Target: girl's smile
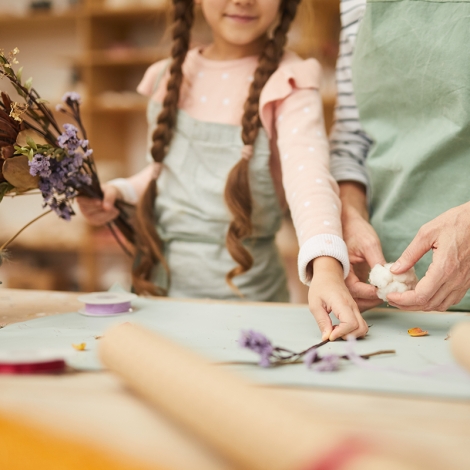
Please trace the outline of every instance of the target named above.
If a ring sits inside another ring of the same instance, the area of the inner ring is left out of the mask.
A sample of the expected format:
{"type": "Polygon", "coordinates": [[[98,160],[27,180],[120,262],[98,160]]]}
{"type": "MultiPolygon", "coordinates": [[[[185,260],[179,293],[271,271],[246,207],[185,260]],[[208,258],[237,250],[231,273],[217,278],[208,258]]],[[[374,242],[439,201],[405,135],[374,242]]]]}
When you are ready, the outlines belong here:
{"type": "Polygon", "coordinates": [[[255,16],[241,15],[237,15],[225,14],[224,16],[229,19],[235,22],[241,23],[243,24],[248,23],[252,21],[254,21],[258,18],[255,16]]]}
{"type": "Polygon", "coordinates": [[[215,60],[230,60],[260,54],[264,47],[269,31],[278,18],[281,0],[195,0],[200,6],[213,35],[213,43],[203,51],[203,55],[207,58],[215,60]]]}

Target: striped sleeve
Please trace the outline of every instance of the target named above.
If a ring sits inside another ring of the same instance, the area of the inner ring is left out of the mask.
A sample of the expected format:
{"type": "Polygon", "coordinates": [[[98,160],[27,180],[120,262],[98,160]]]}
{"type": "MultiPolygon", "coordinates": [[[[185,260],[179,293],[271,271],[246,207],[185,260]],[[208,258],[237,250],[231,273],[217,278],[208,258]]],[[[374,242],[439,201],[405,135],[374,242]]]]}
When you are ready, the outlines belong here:
{"type": "Polygon", "coordinates": [[[357,181],[368,187],[368,178],[365,166],[365,161],[372,142],[361,127],[358,110],[354,93],[352,79],[352,58],[357,34],[366,6],[366,0],[341,0],[341,19],[342,27],[340,39],[340,50],[336,68],[337,100],[335,111],[335,121],[330,135],[331,157],[331,172],[337,181],[357,181]]]}

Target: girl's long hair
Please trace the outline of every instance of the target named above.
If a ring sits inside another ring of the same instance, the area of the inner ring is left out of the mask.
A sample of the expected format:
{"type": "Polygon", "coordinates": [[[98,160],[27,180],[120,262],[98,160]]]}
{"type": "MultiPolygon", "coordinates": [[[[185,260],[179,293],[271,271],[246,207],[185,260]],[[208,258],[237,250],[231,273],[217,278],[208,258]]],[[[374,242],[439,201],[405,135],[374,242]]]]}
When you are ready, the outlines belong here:
{"type": "MultiPolygon", "coordinates": [[[[158,163],[163,161],[172,138],[176,124],[178,104],[183,76],[182,67],[190,46],[190,31],[194,21],[194,0],[173,0],[174,10],[172,58],[169,70],[170,74],[162,109],[157,119],[157,126],[153,134],[152,158],[158,163]]],[[[232,289],[239,293],[233,282],[233,278],[248,271],[253,266],[253,258],[243,244],[243,240],[252,235],[252,223],[251,218],[253,205],[249,181],[249,156],[245,154],[229,173],[225,189],[225,201],[232,215],[226,238],[226,246],[237,266],[226,275],[226,280],[232,289]]],[[[279,25],[275,28],[272,38],[268,39],[259,60],[244,108],[242,120],[242,138],[245,148],[251,149],[255,143],[261,124],[259,114],[259,101],[261,92],[269,78],[278,67],[283,55],[289,28],[296,14],[300,0],[281,0],[279,25]]],[[[157,196],[156,179],[152,179],[137,207],[135,228],[137,252],[133,270],[133,288],[139,294],[166,295],[165,290],[151,282],[154,267],[160,262],[170,276],[168,266],[163,255],[163,243],[156,230],[155,201],[157,196]]]]}

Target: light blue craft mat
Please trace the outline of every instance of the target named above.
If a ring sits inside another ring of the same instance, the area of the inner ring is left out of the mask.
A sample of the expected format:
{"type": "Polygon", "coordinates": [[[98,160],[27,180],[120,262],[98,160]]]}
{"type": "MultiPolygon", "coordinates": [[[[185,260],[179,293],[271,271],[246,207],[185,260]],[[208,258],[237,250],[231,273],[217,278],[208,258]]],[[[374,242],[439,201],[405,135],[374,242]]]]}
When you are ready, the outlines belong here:
{"type": "MultiPolygon", "coordinates": [[[[62,314],[10,325],[0,330],[0,350],[46,348],[67,352],[69,365],[79,369],[95,370],[100,368],[96,352],[99,341],[94,337],[102,335],[110,325],[127,321],[138,323],[163,334],[215,361],[249,361],[253,364],[227,366],[242,373],[253,381],[265,384],[419,395],[470,400],[470,375],[455,367],[446,337],[451,326],[462,320],[470,320],[469,315],[457,313],[442,315],[379,310],[366,312],[365,317],[371,328],[366,339],[355,344],[356,353],[363,354],[386,349],[395,349],[397,354],[370,358],[369,363],[382,367],[396,367],[412,371],[411,375],[366,370],[342,360],[341,370],[333,373],[320,373],[309,370],[302,364],[264,369],[255,365],[257,355],[239,348],[237,342],[241,329],[255,329],[267,335],[275,345],[299,351],[321,341],[315,321],[306,306],[255,304],[227,304],[140,299],[133,302],[135,313],[109,318],[84,316],[78,313],[62,314]],[[418,374],[438,365],[451,365],[450,372],[441,371],[430,376],[423,376],[418,374]],[[429,331],[429,336],[413,338],[406,333],[408,329],[416,326],[429,331]],[[87,343],[87,351],[74,352],[71,343],[87,343]]],[[[346,345],[342,340],[321,347],[321,354],[335,353],[344,354],[346,345]]]]}

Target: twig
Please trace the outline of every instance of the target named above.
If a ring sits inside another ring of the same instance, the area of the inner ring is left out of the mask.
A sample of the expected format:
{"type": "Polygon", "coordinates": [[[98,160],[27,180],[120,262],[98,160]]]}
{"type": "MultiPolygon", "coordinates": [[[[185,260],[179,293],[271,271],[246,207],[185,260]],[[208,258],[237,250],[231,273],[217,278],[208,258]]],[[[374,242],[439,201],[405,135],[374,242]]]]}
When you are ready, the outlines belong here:
{"type": "MultiPolygon", "coordinates": [[[[256,363],[252,361],[219,361],[211,364],[215,365],[253,365],[256,363]]],[[[360,357],[364,359],[368,359],[371,357],[384,354],[394,354],[397,352],[394,350],[382,350],[377,352],[361,355],[360,357]]],[[[289,361],[282,361],[272,362],[270,366],[283,366],[292,364],[296,364],[303,363],[299,356],[295,360],[289,361]]],[[[339,357],[342,359],[349,360],[349,358],[346,354],[339,357]]],[[[309,348],[309,350],[319,346],[317,345],[309,348]]],[[[321,362],[321,357],[318,360],[313,362],[321,362]]],[[[319,344],[321,345],[326,343],[324,342],[319,344]]],[[[300,356],[301,353],[297,354],[300,356]]]]}
{"type": "Polygon", "coordinates": [[[394,350],[383,350],[372,353],[361,355],[362,358],[367,359],[374,356],[378,355],[387,354],[394,354],[397,352],[394,350]]]}
{"type": "Polygon", "coordinates": [[[0,247],[0,252],[2,251],[12,242],[28,227],[32,224],[46,215],[52,212],[52,210],[50,210],[46,212],[37,217],[28,223],[24,226],[15,234],[1,246],[0,247]]]}
{"type": "Polygon", "coordinates": [[[296,353],[290,350],[283,348],[279,347],[275,347],[274,350],[275,353],[284,352],[290,353],[288,356],[283,356],[279,354],[273,356],[281,363],[294,363],[304,355],[310,351],[318,348],[326,344],[331,340],[327,339],[300,352],[296,353]]]}
{"type": "Polygon", "coordinates": [[[15,197],[26,196],[32,196],[39,195],[43,194],[39,191],[33,192],[35,191],[28,191],[28,192],[12,194],[5,194],[4,197],[17,198],[15,197]]]}

